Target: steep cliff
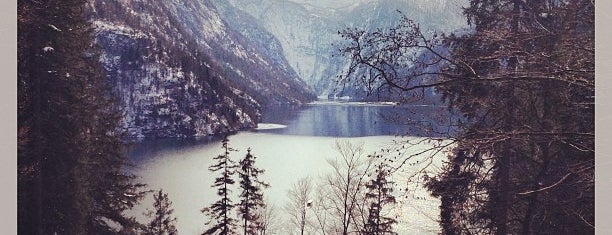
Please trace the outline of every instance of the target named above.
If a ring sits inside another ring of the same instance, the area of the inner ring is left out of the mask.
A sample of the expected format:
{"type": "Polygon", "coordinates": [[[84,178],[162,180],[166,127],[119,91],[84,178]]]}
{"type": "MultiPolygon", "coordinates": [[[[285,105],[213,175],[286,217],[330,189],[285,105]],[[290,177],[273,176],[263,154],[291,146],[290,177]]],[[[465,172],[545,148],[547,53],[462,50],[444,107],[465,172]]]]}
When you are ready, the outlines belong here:
{"type": "Polygon", "coordinates": [[[364,95],[354,88],[344,90],[336,84],[335,79],[347,67],[347,60],[334,56],[337,50],[336,45],[342,42],[338,35],[338,31],[348,27],[352,27],[369,30],[389,28],[395,25],[400,17],[398,10],[420,24],[425,29],[450,32],[465,26],[465,21],[459,13],[462,5],[465,1],[402,0],[341,0],[333,1],[311,0],[214,0],[215,4],[228,2],[233,6],[251,15],[261,25],[275,36],[282,45],[285,56],[289,63],[302,79],[320,96],[364,95]]]}
{"type": "MultiPolygon", "coordinates": [[[[300,104],[311,100],[315,97],[284,59],[282,49],[274,40],[256,40],[230,27],[210,2],[193,0],[150,1],[136,0],[92,0],[89,5],[92,21],[95,27],[96,42],[102,49],[102,61],[111,85],[120,102],[123,113],[123,125],[130,137],[183,137],[221,134],[255,126],[261,115],[261,106],[284,104],[300,104]]],[[[263,32],[262,37],[273,38],[263,32]]]]}

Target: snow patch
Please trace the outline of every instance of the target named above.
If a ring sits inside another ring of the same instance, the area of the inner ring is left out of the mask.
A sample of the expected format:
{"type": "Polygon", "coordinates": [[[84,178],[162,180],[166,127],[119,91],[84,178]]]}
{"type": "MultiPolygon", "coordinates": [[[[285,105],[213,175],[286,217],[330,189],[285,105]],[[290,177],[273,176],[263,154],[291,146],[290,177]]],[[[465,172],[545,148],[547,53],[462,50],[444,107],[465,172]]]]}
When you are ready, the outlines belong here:
{"type": "Polygon", "coordinates": [[[391,106],[398,105],[398,103],[394,102],[356,102],[352,101],[334,100],[328,100],[330,101],[324,100],[317,100],[319,101],[314,101],[307,104],[308,105],[328,105],[349,106],[391,106]]]}
{"type": "Polygon", "coordinates": [[[63,31],[61,30],[52,24],[48,24],[48,26],[52,28],[52,29],[59,32],[63,31]]]}
{"type": "Polygon", "coordinates": [[[132,38],[146,38],[149,36],[143,32],[139,30],[134,29],[126,25],[122,25],[114,24],[113,23],[100,20],[94,20],[93,24],[95,28],[98,32],[103,31],[112,31],[117,34],[122,34],[128,36],[132,38]]]}
{"type": "Polygon", "coordinates": [[[255,129],[256,130],[265,130],[276,129],[280,129],[287,128],[287,126],[285,125],[280,124],[266,123],[259,123],[255,129]]]}
{"type": "Polygon", "coordinates": [[[47,53],[48,52],[53,52],[55,49],[53,47],[47,46],[48,47],[44,47],[43,50],[42,48],[43,52],[47,53]]]}

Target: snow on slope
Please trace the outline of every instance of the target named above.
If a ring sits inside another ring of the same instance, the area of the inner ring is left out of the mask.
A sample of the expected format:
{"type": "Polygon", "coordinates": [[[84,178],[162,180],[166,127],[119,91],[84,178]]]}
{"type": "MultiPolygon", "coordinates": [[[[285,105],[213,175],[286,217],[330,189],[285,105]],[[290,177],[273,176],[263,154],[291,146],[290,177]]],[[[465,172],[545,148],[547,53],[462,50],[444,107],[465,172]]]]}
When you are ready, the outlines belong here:
{"type": "Polygon", "coordinates": [[[262,105],[288,104],[299,104],[313,100],[314,96],[289,66],[273,66],[285,62],[271,57],[266,42],[253,41],[228,26],[214,6],[207,1],[189,0],[154,1],[132,0],[90,0],[91,19],[95,27],[95,41],[102,49],[102,62],[111,84],[121,103],[121,108],[124,113],[123,125],[130,137],[183,137],[220,134],[255,127],[260,118],[262,105]]]}
{"type": "Polygon", "coordinates": [[[399,10],[426,28],[449,32],[460,28],[465,25],[460,8],[466,1],[426,0],[385,0],[371,1],[361,0],[357,1],[341,0],[335,1],[317,0],[228,0],[233,6],[251,15],[278,39],[282,45],[284,53],[289,63],[306,83],[311,86],[317,95],[335,94],[341,96],[335,86],[334,78],[340,74],[347,62],[342,58],[332,56],[338,50],[332,44],[339,42],[340,38],[337,34],[338,30],[348,27],[364,28],[368,30],[391,27],[400,17],[395,10],[399,10]]]}

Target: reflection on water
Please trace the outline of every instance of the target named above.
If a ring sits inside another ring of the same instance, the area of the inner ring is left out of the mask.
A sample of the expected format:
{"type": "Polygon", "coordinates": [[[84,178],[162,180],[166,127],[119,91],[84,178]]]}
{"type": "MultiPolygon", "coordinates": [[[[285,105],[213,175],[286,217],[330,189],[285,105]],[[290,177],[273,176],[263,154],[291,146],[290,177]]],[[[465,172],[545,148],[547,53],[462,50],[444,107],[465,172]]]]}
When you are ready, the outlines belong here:
{"type": "Polygon", "coordinates": [[[127,144],[126,148],[127,154],[130,160],[137,165],[140,163],[160,155],[173,155],[178,153],[197,149],[201,146],[220,141],[220,137],[215,137],[209,136],[195,139],[193,138],[184,139],[172,138],[167,138],[147,139],[139,142],[127,144]]]}
{"type": "MultiPolygon", "coordinates": [[[[256,130],[250,130],[255,132],[285,135],[339,137],[391,136],[443,136],[449,133],[448,124],[449,117],[444,107],[422,106],[398,106],[355,103],[323,103],[308,105],[304,107],[278,107],[265,109],[262,122],[266,123],[286,125],[286,128],[275,128],[256,130]]],[[[185,139],[165,138],[146,140],[128,146],[128,155],[132,161],[137,163],[163,153],[171,154],[173,152],[186,150],[211,143],[220,141],[220,137],[202,137],[195,139],[185,139]]]]}
{"type": "Polygon", "coordinates": [[[264,110],[263,122],[283,124],[289,127],[281,129],[261,130],[261,132],[294,135],[319,136],[350,137],[377,136],[381,135],[402,136],[440,136],[448,133],[448,116],[445,107],[423,106],[403,106],[350,104],[352,103],[334,103],[330,104],[323,104],[309,105],[303,108],[280,107],[264,110]]]}

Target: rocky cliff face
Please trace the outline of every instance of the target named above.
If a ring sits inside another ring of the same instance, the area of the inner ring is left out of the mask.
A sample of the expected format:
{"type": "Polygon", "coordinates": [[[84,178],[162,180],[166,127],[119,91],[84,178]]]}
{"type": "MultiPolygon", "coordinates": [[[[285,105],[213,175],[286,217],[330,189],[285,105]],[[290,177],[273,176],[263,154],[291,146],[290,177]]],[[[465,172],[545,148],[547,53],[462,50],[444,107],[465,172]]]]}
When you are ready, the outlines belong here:
{"type": "Polygon", "coordinates": [[[92,0],[89,5],[95,29],[95,40],[102,50],[101,60],[107,72],[110,83],[120,101],[123,112],[123,125],[130,137],[183,137],[221,134],[255,126],[261,115],[261,107],[266,105],[289,104],[298,104],[312,100],[313,94],[284,59],[282,48],[272,35],[262,30],[246,30],[244,19],[227,17],[231,22],[225,20],[210,2],[194,0],[145,1],[141,0],[92,0]]]}
{"type": "Polygon", "coordinates": [[[340,0],[334,1],[312,0],[232,0],[226,1],[214,0],[213,3],[227,2],[234,7],[247,13],[255,19],[257,24],[261,25],[278,39],[282,46],[285,56],[289,63],[302,79],[314,90],[317,95],[326,96],[337,96],[359,94],[357,90],[346,90],[342,93],[342,88],[337,86],[335,79],[347,65],[347,60],[333,56],[338,49],[334,46],[342,42],[337,32],[348,27],[353,27],[369,30],[392,27],[400,17],[398,10],[412,19],[421,24],[422,28],[447,32],[453,31],[465,26],[465,21],[461,15],[457,14],[464,1],[412,0],[340,0]]]}
{"type": "Polygon", "coordinates": [[[358,88],[346,89],[336,86],[335,79],[347,66],[345,59],[334,55],[337,50],[334,44],[341,43],[337,31],[349,27],[371,29],[392,27],[400,16],[396,11],[400,10],[426,28],[443,31],[452,31],[464,25],[460,15],[444,14],[457,11],[459,4],[446,1],[413,0],[407,1],[393,0],[361,1],[279,0],[213,0],[209,1],[189,0],[148,1],[140,0],[90,0],[89,7],[95,28],[95,41],[103,49],[101,59],[124,113],[123,125],[131,137],[183,137],[221,134],[255,126],[261,115],[262,105],[299,104],[315,99],[315,95],[325,96],[362,95],[358,88]]]}
{"type": "Polygon", "coordinates": [[[325,71],[327,67],[335,65],[337,63],[331,63],[331,42],[339,38],[336,34],[334,30],[337,24],[327,16],[334,13],[327,10],[323,12],[311,12],[304,5],[284,0],[232,0],[228,1],[214,0],[214,4],[222,4],[222,2],[229,2],[224,4],[230,4],[234,7],[250,15],[262,26],[276,37],[282,45],[284,54],[290,64],[300,77],[306,81],[311,88],[318,94],[324,93],[328,85],[317,85],[318,78],[326,76],[325,71]]]}

